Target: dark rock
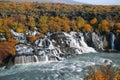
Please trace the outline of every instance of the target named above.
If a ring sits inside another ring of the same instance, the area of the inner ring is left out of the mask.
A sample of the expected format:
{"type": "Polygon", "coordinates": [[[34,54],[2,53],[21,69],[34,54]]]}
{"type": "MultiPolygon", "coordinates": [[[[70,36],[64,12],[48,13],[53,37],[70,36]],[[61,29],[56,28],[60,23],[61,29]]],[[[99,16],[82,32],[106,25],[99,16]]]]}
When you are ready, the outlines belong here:
{"type": "Polygon", "coordinates": [[[115,42],[115,49],[119,50],[120,52],[120,34],[116,37],[115,42]]]}

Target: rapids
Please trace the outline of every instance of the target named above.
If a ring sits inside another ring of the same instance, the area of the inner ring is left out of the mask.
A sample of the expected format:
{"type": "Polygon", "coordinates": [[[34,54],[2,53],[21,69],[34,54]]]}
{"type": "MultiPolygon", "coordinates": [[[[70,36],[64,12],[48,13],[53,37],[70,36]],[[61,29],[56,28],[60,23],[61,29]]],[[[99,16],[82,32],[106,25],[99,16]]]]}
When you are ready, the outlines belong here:
{"type": "MultiPolygon", "coordinates": [[[[87,34],[84,35],[83,33],[79,32],[73,32],[67,33],[63,32],[59,32],[48,34],[43,38],[42,39],[38,39],[32,44],[28,44],[30,43],[26,41],[26,37],[24,34],[20,33],[17,33],[12,30],[11,31],[11,32],[15,37],[17,39],[21,42],[27,42],[27,44],[20,43],[16,45],[16,55],[14,61],[15,65],[11,66],[4,67],[0,68],[0,80],[85,80],[85,76],[87,75],[87,71],[89,66],[96,66],[96,67],[100,65],[109,65],[113,66],[120,67],[120,54],[116,53],[100,53],[95,50],[104,50],[103,47],[103,43],[101,39],[94,33],[91,34],[91,36],[87,36],[87,34]],[[94,48],[89,46],[93,45],[95,47],[94,48]]],[[[30,31],[25,35],[32,35],[41,34],[36,32],[37,31],[31,32],[30,31]]],[[[113,44],[113,41],[110,43],[113,44]]],[[[114,49],[114,45],[112,45],[113,47],[114,49]]]]}
{"type": "Polygon", "coordinates": [[[90,53],[88,54],[78,54],[70,56],[65,59],[61,61],[44,61],[33,63],[21,64],[17,64],[13,66],[9,67],[4,67],[0,68],[0,80],[85,80],[85,77],[88,65],[89,66],[94,66],[94,65],[96,66],[105,64],[103,65],[110,65],[120,67],[120,54],[116,53],[90,53]]]}

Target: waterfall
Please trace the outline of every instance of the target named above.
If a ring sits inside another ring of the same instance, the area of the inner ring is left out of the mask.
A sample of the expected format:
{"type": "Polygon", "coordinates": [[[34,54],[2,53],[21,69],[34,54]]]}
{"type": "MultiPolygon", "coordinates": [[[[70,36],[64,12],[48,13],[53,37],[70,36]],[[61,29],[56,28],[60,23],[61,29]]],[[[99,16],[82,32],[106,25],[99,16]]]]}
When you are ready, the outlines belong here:
{"type": "MultiPolygon", "coordinates": [[[[49,57],[46,55],[42,56],[36,55],[25,56],[23,55],[21,56],[16,56],[14,61],[16,61],[13,63],[18,64],[23,64],[27,63],[38,62],[43,61],[48,62],[49,61],[49,57]]],[[[55,60],[54,58],[53,60],[55,60]]]]}
{"type": "Polygon", "coordinates": [[[45,61],[48,62],[49,60],[48,56],[46,54],[45,56],[45,61]]]}
{"type": "Polygon", "coordinates": [[[59,32],[61,33],[54,33],[50,35],[45,37],[46,38],[36,40],[34,44],[35,45],[25,44],[20,44],[16,45],[16,49],[17,55],[15,58],[15,64],[35,62],[46,61],[46,62],[51,61],[61,60],[65,58],[66,56],[76,54],[88,53],[93,52],[97,52],[91,47],[90,47],[85,43],[83,34],[79,32],[80,33],[76,32],[72,32],[68,33],[64,32],[59,32]]]}
{"type": "Polygon", "coordinates": [[[80,33],[78,34],[75,32],[71,32],[70,34],[66,33],[64,33],[66,37],[67,35],[70,45],[69,43],[70,47],[74,47],[76,50],[75,49],[76,53],[80,54],[83,53],[96,52],[95,49],[94,49],[91,47],[90,47],[85,43],[83,34],[80,33]],[[75,36],[78,35],[79,35],[80,36],[75,36]]]}
{"type": "Polygon", "coordinates": [[[34,54],[35,61],[38,62],[39,62],[39,60],[37,56],[35,55],[34,54]]]}
{"type": "Polygon", "coordinates": [[[84,40],[84,37],[82,35],[80,42],[82,47],[88,47],[84,40]]]}
{"type": "Polygon", "coordinates": [[[114,45],[115,37],[114,33],[111,32],[110,34],[110,38],[111,42],[110,40],[111,49],[114,50],[114,45]]]}

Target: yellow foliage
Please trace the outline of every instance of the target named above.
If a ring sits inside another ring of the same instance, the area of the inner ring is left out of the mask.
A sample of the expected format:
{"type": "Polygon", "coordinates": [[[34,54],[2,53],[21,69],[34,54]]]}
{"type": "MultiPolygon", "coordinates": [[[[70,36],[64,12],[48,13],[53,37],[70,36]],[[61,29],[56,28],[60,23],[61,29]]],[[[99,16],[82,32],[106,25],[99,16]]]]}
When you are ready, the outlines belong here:
{"type": "Polygon", "coordinates": [[[1,18],[0,20],[0,26],[4,25],[3,24],[3,20],[1,18]]]}
{"type": "Polygon", "coordinates": [[[47,33],[48,29],[49,29],[47,24],[41,24],[40,28],[39,29],[40,32],[43,33],[47,33]]]}
{"type": "Polygon", "coordinates": [[[120,29],[120,23],[117,23],[116,25],[117,29],[120,29]]]}
{"type": "Polygon", "coordinates": [[[30,15],[28,24],[31,30],[34,30],[35,25],[36,26],[34,18],[31,16],[30,15]]]}
{"type": "Polygon", "coordinates": [[[86,24],[84,25],[82,30],[85,32],[89,32],[93,29],[92,28],[90,24],[86,24]]]}
{"type": "Polygon", "coordinates": [[[17,32],[22,33],[26,32],[26,28],[24,24],[21,23],[20,22],[15,30],[17,32]]]}
{"type": "Polygon", "coordinates": [[[64,26],[63,30],[67,32],[71,31],[70,30],[70,26],[68,25],[64,25],[64,26]]]}
{"type": "Polygon", "coordinates": [[[92,25],[97,23],[97,18],[93,18],[90,22],[92,25]]]}
{"type": "Polygon", "coordinates": [[[109,22],[106,20],[102,20],[100,24],[99,25],[99,29],[102,31],[106,31],[104,32],[109,31],[109,22]]]}
{"type": "Polygon", "coordinates": [[[80,17],[77,17],[76,24],[77,28],[79,29],[84,26],[85,22],[85,21],[82,17],[78,16],[80,17]]]}
{"type": "Polygon", "coordinates": [[[25,32],[24,31],[24,29],[20,27],[15,30],[15,31],[19,33],[25,32]]]}

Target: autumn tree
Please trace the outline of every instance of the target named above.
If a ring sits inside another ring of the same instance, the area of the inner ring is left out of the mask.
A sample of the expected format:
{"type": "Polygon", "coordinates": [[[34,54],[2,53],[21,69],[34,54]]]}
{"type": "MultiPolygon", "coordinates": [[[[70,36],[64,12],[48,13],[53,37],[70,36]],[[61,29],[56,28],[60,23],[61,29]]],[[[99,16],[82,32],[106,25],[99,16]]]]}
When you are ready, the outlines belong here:
{"type": "Polygon", "coordinates": [[[13,18],[13,22],[18,22],[25,23],[26,21],[26,16],[21,14],[16,14],[18,15],[14,15],[13,18]]]}
{"type": "Polygon", "coordinates": [[[93,18],[93,19],[89,22],[93,25],[97,23],[97,18],[93,18]]]}
{"type": "Polygon", "coordinates": [[[13,9],[17,7],[17,2],[12,2],[11,5],[13,8],[13,9]]]}
{"type": "Polygon", "coordinates": [[[78,16],[80,17],[77,17],[76,24],[78,29],[81,29],[85,23],[85,21],[82,17],[78,16]]]}
{"type": "Polygon", "coordinates": [[[8,40],[13,40],[14,39],[12,34],[11,36],[10,29],[11,29],[12,19],[14,18],[11,17],[3,19],[3,23],[2,27],[1,27],[4,32],[5,32],[7,39],[8,40]]]}
{"type": "Polygon", "coordinates": [[[61,23],[62,31],[69,32],[70,30],[70,25],[69,24],[70,22],[67,17],[64,16],[61,21],[61,23]]]}
{"type": "Polygon", "coordinates": [[[36,40],[40,38],[44,38],[45,35],[43,34],[38,34],[40,35],[30,36],[32,35],[27,36],[27,38],[30,44],[33,44],[36,40]]]}
{"type": "Polygon", "coordinates": [[[41,16],[39,19],[38,26],[36,27],[38,27],[40,32],[43,33],[47,33],[48,29],[49,29],[48,22],[48,17],[46,16],[41,16]]]}
{"type": "Polygon", "coordinates": [[[71,20],[70,22],[70,26],[71,30],[75,31],[79,31],[79,30],[76,25],[76,21],[75,20],[71,20]]]}
{"type": "Polygon", "coordinates": [[[93,66],[88,67],[88,76],[85,78],[88,80],[119,80],[120,76],[119,77],[120,73],[120,69],[115,67],[113,67],[109,65],[105,66],[106,65],[100,65],[100,66],[96,68],[97,67],[93,66]]]}
{"type": "Polygon", "coordinates": [[[58,32],[62,30],[62,23],[61,25],[62,18],[61,20],[58,16],[56,17],[51,17],[48,23],[49,27],[51,32],[58,32]]]}
{"type": "Polygon", "coordinates": [[[93,27],[89,24],[88,23],[84,24],[84,26],[82,27],[82,31],[85,32],[91,32],[92,28],[93,27]]]}
{"type": "Polygon", "coordinates": [[[103,32],[105,31],[106,32],[110,31],[109,30],[109,22],[106,20],[102,20],[100,24],[99,25],[99,30],[103,32]]]}
{"type": "Polygon", "coordinates": [[[16,51],[15,46],[18,42],[19,41],[14,40],[10,41],[6,41],[1,43],[0,41],[0,65],[2,62],[2,60],[10,55],[15,56],[16,55],[16,51]]]}
{"type": "Polygon", "coordinates": [[[26,24],[20,23],[18,23],[17,28],[16,27],[15,31],[21,33],[25,33],[27,29],[25,25],[26,24]]]}
{"type": "Polygon", "coordinates": [[[91,26],[92,24],[93,30],[97,32],[98,30],[98,23],[97,18],[94,18],[91,20],[90,21],[91,26]]]}
{"type": "Polygon", "coordinates": [[[4,20],[0,19],[0,32],[4,32],[3,27],[3,21],[4,20]]]}
{"type": "Polygon", "coordinates": [[[28,18],[29,22],[28,20],[28,25],[30,30],[34,30],[34,29],[36,25],[35,20],[33,16],[31,16],[28,18]]]}
{"type": "Polygon", "coordinates": [[[116,32],[118,35],[120,32],[120,23],[119,22],[117,23],[116,24],[115,26],[116,32]]]}

